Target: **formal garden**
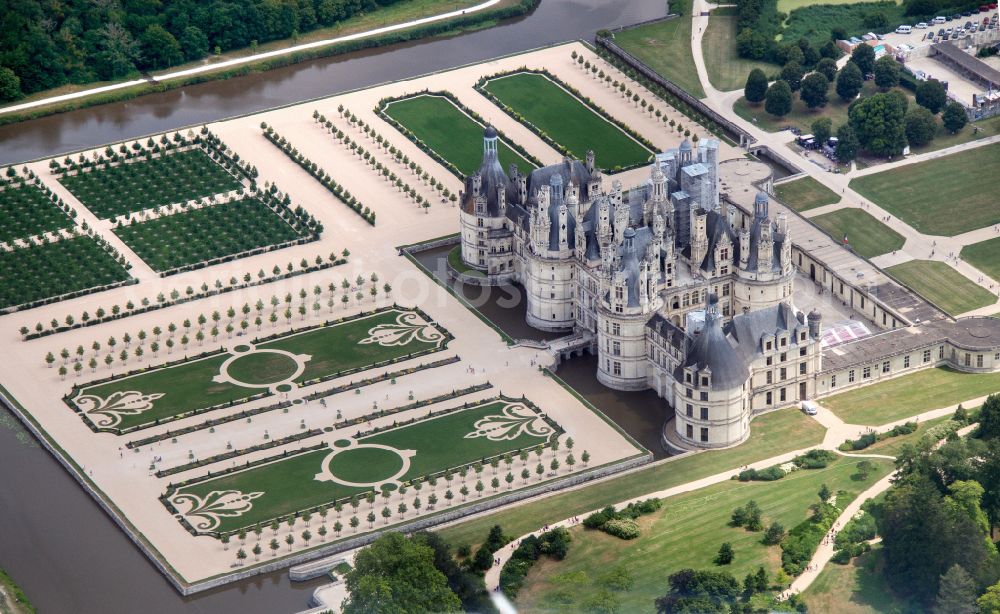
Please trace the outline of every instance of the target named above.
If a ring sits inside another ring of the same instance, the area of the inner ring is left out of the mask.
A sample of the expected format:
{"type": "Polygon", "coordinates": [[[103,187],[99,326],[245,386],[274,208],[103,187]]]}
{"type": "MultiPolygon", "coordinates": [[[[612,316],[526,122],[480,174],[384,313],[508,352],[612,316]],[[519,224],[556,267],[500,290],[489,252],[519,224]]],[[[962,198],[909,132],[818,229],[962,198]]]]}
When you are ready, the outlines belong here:
{"type": "Polygon", "coordinates": [[[6,177],[0,177],[0,242],[9,244],[13,241],[73,227],[74,211],[46,187],[30,171],[27,177],[20,176],[12,166],[6,170],[6,177]]]}
{"type": "Polygon", "coordinates": [[[104,240],[84,234],[52,241],[37,241],[26,247],[17,248],[10,251],[0,249],[0,309],[18,308],[29,308],[49,302],[121,285],[131,280],[124,257],[117,254],[104,240]]]}
{"type": "Polygon", "coordinates": [[[269,250],[316,239],[322,230],[321,225],[300,207],[291,210],[288,199],[280,200],[270,193],[258,193],[251,196],[235,197],[219,204],[208,202],[197,208],[187,208],[182,205],[180,212],[164,215],[150,220],[117,224],[115,231],[119,238],[152,268],[162,274],[172,274],[192,265],[247,255],[252,252],[269,250]]]}
{"type": "Polygon", "coordinates": [[[597,165],[602,169],[618,171],[648,164],[656,148],[645,139],[546,71],[521,71],[493,75],[480,79],[475,88],[517,121],[525,125],[558,151],[576,159],[584,159],[589,149],[594,151],[597,165]]]}
{"type": "Polygon", "coordinates": [[[951,316],[958,316],[969,311],[995,304],[998,300],[995,294],[972,281],[944,262],[933,260],[912,260],[883,269],[887,274],[917,293],[951,316]]]}
{"type": "MultiPolygon", "coordinates": [[[[297,386],[308,385],[400,361],[444,349],[451,338],[450,334],[419,311],[393,307],[291,332],[282,333],[261,339],[239,341],[231,348],[205,352],[197,357],[139,370],[128,376],[107,378],[77,387],[64,400],[94,429],[122,433],[288,391],[297,386]]],[[[155,358],[160,342],[123,338],[118,356],[117,340],[106,345],[105,359],[109,366],[118,358],[124,365],[132,356],[139,363],[147,352],[155,358]]],[[[216,324],[207,336],[201,323],[193,341],[185,331],[180,339],[182,350],[202,348],[209,335],[214,343],[219,333],[216,324]]],[[[172,331],[165,343],[174,344],[172,331]]],[[[291,321],[292,315],[289,309],[285,318],[291,321]]],[[[63,362],[69,359],[68,352],[64,352],[63,362]]],[[[75,363],[82,365],[83,355],[75,363]]]]}
{"type": "Polygon", "coordinates": [[[212,159],[205,150],[195,146],[185,150],[156,153],[151,149],[143,149],[143,156],[115,162],[113,158],[106,158],[96,166],[60,177],[60,181],[89,209],[101,218],[111,218],[165,205],[184,202],[215,194],[230,192],[243,186],[239,178],[212,159]]]}
{"type": "Polygon", "coordinates": [[[799,212],[839,202],[841,197],[811,176],[807,176],[796,180],[779,183],[774,186],[774,194],[782,203],[799,212]]]}
{"type": "MultiPolygon", "coordinates": [[[[349,506],[354,532],[364,517],[368,529],[374,527],[377,512],[382,524],[408,517],[406,504],[390,509],[387,504],[395,492],[400,499],[411,488],[419,499],[420,484],[445,480],[448,490],[445,496],[447,506],[497,492],[501,478],[505,489],[528,478],[510,478],[531,466],[531,481],[541,479],[542,474],[533,471],[541,456],[520,454],[549,445],[562,430],[529,401],[502,398],[446,409],[408,423],[322,444],[310,446],[297,453],[284,454],[218,475],[195,478],[170,487],[161,499],[193,533],[225,534],[290,517],[292,523],[301,512],[317,512],[319,507],[349,506]],[[491,459],[504,460],[491,468],[491,459]],[[475,495],[470,492],[469,484],[474,485],[475,495]]],[[[419,513],[420,503],[413,502],[413,514],[419,513]]],[[[436,496],[426,504],[434,506],[436,496]]]]}
{"type": "MultiPolygon", "coordinates": [[[[388,119],[405,134],[420,143],[446,162],[446,168],[457,170],[461,178],[478,171],[483,155],[482,144],[484,125],[472,117],[468,111],[459,107],[448,93],[423,93],[418,95],[382,101],[378,110],[383,117],[388,119]]],[[[525,174],[538,165],[536,161],[530,161],[510,146],[504,137],[500,136],[497,149],[499,162],[506,172],[513,163],[525,174]]]]}
{"type": "Polygon", "coordinates": [[[1000,223],[1000,208],[996,207],[996,195],[994,185],[983,176],[983,169],[1000,166],[1000,142],[966,151],[855,178],[850,183],[851,188],[905,222],[919,232],[926,234],[952,236],[1000,223]]]}

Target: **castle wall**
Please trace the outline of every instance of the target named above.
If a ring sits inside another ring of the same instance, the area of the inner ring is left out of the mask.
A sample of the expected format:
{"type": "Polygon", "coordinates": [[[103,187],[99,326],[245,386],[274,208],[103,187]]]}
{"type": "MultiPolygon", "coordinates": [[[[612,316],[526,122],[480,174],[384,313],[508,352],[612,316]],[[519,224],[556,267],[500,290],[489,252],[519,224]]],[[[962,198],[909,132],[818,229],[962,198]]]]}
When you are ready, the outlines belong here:
{"type": "Polygon", "coordinates": [[[527,309],[526,320],[529,325],[540,330],[553,331],[572,330],[575,320],[574,298],[576,286],[575,263],[571,258],[555,259],[544,258],[533,254],[525,254],[521,280],[527,292],[527,309]]]}
{"type": "Polygon", "coordinates": [[[598,367],[597,378],[602,384],[617,390],[641,390],[647,388],[648,365],[645,335],[649,314],[640,313],[628,314],[616,314],[602,307],[598,312],[598,367]]]}
{"type": "Polygon", "coordinates": [[[684,382],[674,382],[674,404],[675,412],[674,427],[680,440],[694,448],[712,448],[732,446],[745,441],[749,435],[749,425],[750,415],[743,386],[722,390],[713,390],[699,389],[684,382]]]}

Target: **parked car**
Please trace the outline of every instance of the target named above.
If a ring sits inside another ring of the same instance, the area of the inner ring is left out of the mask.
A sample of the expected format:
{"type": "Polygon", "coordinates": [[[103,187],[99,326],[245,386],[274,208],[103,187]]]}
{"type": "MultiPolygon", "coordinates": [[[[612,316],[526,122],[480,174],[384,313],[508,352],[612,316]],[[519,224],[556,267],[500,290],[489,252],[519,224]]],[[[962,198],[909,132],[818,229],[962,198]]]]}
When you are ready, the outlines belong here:
{"type": "Polygon", "coordinates": [[[917,29],[927,29],[929,25],[925,22],[920,22],[913,26],[917,29]]]}
{"type": "Polygon", "coordinates": [[[933,24],[938,25],[945,23],[947,21],[946,17],[942,16],[936,16],[932,21],[933,24]]]}
{"type": "Polygon", "coordinates": [[[801,410],[808,415],[816,415],[818,412],[818,405],[812,401],[805,400],[801,401],[801,410]]]}

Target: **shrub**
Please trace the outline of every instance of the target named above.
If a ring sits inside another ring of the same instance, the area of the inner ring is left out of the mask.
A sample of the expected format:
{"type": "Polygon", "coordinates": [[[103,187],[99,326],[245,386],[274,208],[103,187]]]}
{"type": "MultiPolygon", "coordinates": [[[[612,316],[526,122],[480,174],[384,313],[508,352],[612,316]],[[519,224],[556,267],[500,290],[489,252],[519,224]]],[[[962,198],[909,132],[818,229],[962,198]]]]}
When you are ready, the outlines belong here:
{"type": "Polygon", "coordinates": [[[753,481],[774,481],[783,478],[787,473],[778,466],[772,466],[761,470],[751,469],[744,470],[738,474],[737,479],[742,482],[753,481]]]}
{"type": "Polygon", "coordinates": [[[804,469],[817,469],[826,467],[837,458],[837,454],[829,450],[813,449],[802,455],[795,457],[792,462],[798,467],[804,469]]]}
{"type": "Polygon", "coordinates": [[[617,518],[607,521],[601,528],[601,530],[613,536],[626,540],[633,539],[639,536],[639,527],[635,520],[627,518],[617,518]]]}
{"type": "Polygon", "coordinates": [[[767,529],[762,540],[763,545],[776,545],[780,543],[785,536],[785,529],[779,522],[773,522],[767,529]]]}
{"type": "Polygon", "coordinates": [[[731,564],[735,557],[734,552],[729,542],[724,542],[721,546],[714,561],[716,565],[726,565],[731,564]]]}

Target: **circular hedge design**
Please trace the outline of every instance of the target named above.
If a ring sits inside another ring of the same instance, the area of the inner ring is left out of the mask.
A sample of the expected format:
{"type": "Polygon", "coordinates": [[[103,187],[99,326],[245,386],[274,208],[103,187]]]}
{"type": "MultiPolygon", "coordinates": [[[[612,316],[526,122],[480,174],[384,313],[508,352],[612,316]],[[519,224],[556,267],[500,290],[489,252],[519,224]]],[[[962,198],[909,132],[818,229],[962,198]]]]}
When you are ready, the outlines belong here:
{"type": "Polygon", "coordinates": [[[239,357],[228,365],[228,373],[231,378],[241,382],[258,385],[265,385],[286,380],[292,376],[298,368],[298,363],[292,358],[286,355],[272,352],[256,352],[239,357]]]}
{"type": "Polygon", "coordinates": [[[377,483],[393,478],[403,467],[403,459],[397,452],[383,448],[367,447],[360,447],[342,451],[333,456],[329,464],[329,472],[338,479],[354,483],[377,483]]]}

